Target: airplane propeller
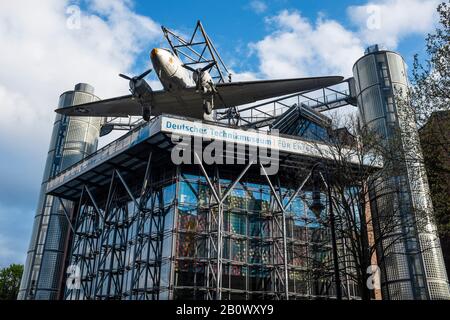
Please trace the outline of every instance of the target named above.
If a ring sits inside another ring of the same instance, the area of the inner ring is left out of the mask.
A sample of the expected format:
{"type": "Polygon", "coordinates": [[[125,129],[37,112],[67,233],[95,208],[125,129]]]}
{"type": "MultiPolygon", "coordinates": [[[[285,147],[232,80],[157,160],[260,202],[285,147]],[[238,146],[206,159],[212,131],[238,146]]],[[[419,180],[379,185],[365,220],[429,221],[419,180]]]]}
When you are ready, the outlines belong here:
{"type": "Polygon", "coordinates": [[[142,73],[141,75],[133,77],[132,78],[128,76],[123,74],[119,74],[119,76],[127,80],[134,80],[132,81],[140,80],[147,76],[150,72],[151,74],[152,69],[148,69],[148,70],[142,73]]]}
{"type": "Polygon", "coordinates": [[[182,65],[184,68],[188,70],[193,72],[193,77],[196,84],[196,90],[199,90],[200,88],[204,72],[212,68],[215,64],[215,62],[212,62],[202,68],[199,68],[195,69],[185,64],[182,65]]]}
{"type": "MultiPolygon", "coordinates": [[[[141,80],[147,76],[151,71],[152,73],[152,69],[148,69],[148,70],[144,72],[138,76],[131,77],[123,74],[119,74],[120,77],[125,79],[129,81],[130,90],[133,94],[135,92],[138,87],[143,87],[142,84],[143,84],[141,80]]],[[[149,86],[144,84],[145,88],[147,86],[149,86]]],[[[144,93],[142,92],[137,92],[140,93],[144,93]]]]}
{"type": "MultiPolygon", "coordinates": [[[[204,72],[205,72],[212,68],[215,64],[215,62],[212,62],[202,68],[199,68],[195,69],[187,65],[181,65],[185,68],[193,72],[193,78],[196,84],[196,91],[198,91],[201,89],[203,78],[204,72]]],[[[214,83],[213,84],[212,80],[210,84],[213,95],[217,95],[222,102],[223,105],[226,106],[226,104],[222,96],[218,90],[217,89],[214,83]]],[[[210,108],[207,113],[210,114],[212,110],[213,106],[212,102],[210,108]]]]}

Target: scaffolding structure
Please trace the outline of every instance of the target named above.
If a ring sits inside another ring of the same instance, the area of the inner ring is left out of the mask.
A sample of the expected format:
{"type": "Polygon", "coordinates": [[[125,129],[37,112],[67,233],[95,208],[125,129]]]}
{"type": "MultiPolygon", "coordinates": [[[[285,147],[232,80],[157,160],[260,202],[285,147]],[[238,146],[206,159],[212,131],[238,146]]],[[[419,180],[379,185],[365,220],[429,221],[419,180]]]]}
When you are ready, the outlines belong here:
{"type": "Polygon", "coordinates": [[[171,30],[163,26],[161,27],[164,35],[173,52],[184,64],[194,68],[204,67],[206,64],[214,63],[209,72],[212,78],[215,83],[231,82],[231,74],[219,54],[216,48],[206,32],[200,20],[198,21],[190,38],[186,39],[182,36],[171,30]]]}
{"type": "Polygon", "coordinates": [[[318,91],[314,90],[306,91],[293,94],[272,99],[258,103],[245,106],[240,106],[233,109],[227,109],[226,111],[217,113],[217,119],[222,122],[235,125],[244,128],[250,128],[257,129],[266,128],[271,129],[274,122],[278,120],[294,109],[305,109],[312,110],[318,114],[346,106],[356,106],[356,100],[354,94],[354,81],[352,77],[344,82],[345,88],[341,85],[324,88],[318,91]]]}
{"type": "MultiPolygon", "coordinates": [[[[174,165],[170,160],[170,147],[166,146],[170,139],[163,138],[156,145],[144,141],[91,169],[52,192],[55,197],[72,201],[75,209],[65,214],[70,218],[73,232],[67,253],[67,281],[61,284],[65,299],[128,299],[132,300],[183,299],[304,299],[316,298],[331,299],[336,298],[336,286],[330,227],[322,221],[328,216],[329,201],[324,183],[317,191],[315,162],[310,159],[285,159],[276,178],[268,175],[260,162],[245,156],[245,163],[238,165],[206,165],[200,161],[191,165],[174,165]],[[324,209],[317,213],[311,209],[319,196],[324,209]],[[80,285],[66,285],[71,280],[80,285]]],[[[357,285],[348,279],[342,283],[345,298],[358,298],[357,285]]],[[[124,140],[144,129],[145,125],[120,138],[124,140]]],[[[339,250],[343,251],[342,240],[338,240],[339,250]]],[[[193,158],[200,157],[194,153],[193,158]]]]}

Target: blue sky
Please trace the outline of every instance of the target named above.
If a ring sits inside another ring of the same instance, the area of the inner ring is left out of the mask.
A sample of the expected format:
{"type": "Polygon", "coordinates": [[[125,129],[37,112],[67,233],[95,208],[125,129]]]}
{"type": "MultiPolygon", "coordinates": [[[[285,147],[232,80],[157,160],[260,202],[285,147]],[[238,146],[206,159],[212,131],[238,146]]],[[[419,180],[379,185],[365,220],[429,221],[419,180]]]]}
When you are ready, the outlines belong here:
{"type": "MultiPolygon", "coordinates": [[[[232,69],[236,79],[274,78],[327,75],[333,74],[351,76],[351,68],[355,60],[360,57],[367,45],[380,42],[387,48],[401,53],[410,65],[415,52],[423,54],[425,34],[434,28],[436,21],[435,9],[439,0],[373,0],[369,1],[291,0],[258,1],[254,0],[204,2],[200,1],[64,0],[20,0],[0,2],[0,45],[2,49],[0,60],[0,109],[3,116],[0,121],[0,268],[16,261],[23,264],[28,245],[54,116],[53,110],[61,93],[72,88],[77,82],[88,82],[94,86],[98,95],[103,98],[127,93],[127,83],[116,76],[119,72],[132,74],[143,71],[148,65],[148,55],[151,47],[166,46],[160,30],[160,24],[185,34],[190,34],[197,20],[201,20],[228,66],[232,69]],[[66,9],[72,5],[80,7],[80,24],[78,28],[69,27],[68,21],[71,15],[66,9]]],[[[159,86],[153,74],[151,84],[159,86]]]]}
{"type": "MultiPolygon", "coordinates": [[[[196,21],[200,19],[226,61],[234,61],[237,52],[245,52],[250,53],[249,44],[259,41],[269,34],[275,28],[267,23],[267,19],[277,15],[283,10],[287,10],[292,13],[297,12],[314,24],[319,17],[338,21],[345,28],[354,32],[358,32],[359,27],[349,16],[348,10],[349,6],[363,6],[369,3],[387,3],[395,1],[358,1],[344,0],[340,1],[330,0],[315,1],[311,0],[299,0],[295,1],[289,0],[253,1],[244,0],[232,1],[216,1],[211,6],[205,5],[205,1],[172,1],[170,11],[166,1],[143,1],[135,3],[135,10],[141,14],[149,16],[162,25],[173,28],[186,34],[191,34],[196,21]]],[[[424,53],[424,32],[412,32],[401,37],[398,46],[385,46],[389,49],[399,51],[404,57],[408,64],[412,64],[412,58],[415,53],[424,53]]],[[[249,56],[240,54],[240,59],[242,63],[235,66],[240,71],[257,71],[259,61],[256,53],[249,56]]],[[[138,59],[136,63],[141,64],[142,60],[138,59]]],[[[410,23],[416,23],[411,18],[410,23]]],[[[372,44],[369,42],[362,45],[372,44]]],[[[407,10],[403,14],[408,14],[407,10]]]]}

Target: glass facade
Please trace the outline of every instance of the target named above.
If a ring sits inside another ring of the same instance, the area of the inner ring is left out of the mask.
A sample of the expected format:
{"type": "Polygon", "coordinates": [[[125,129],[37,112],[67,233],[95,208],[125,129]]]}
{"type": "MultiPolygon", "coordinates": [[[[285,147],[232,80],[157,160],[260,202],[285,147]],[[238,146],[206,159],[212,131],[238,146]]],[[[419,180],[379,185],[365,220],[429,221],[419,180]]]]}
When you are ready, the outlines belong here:
{"type": "MultiPolygon", "coordinates": [[[[82,198],[72,248],[68,280],[76,269],[80,280],[79,289],[65,285],[65,299],[206,299],[211,289],[208,280],[217,270],[216,249],[211,238],[216,239],[217,222],[214,218],[218,209],[213,203],[211,190],[205,178],[196,171],[165,168],[163,173],[159,172],[157,181],[153,181],[149,192],[134,199],[127,197],[125,188],[118,181],[113,194],[109,195],[111,203],[97,214],[89,197],[82,198]]],[[[267,183],[253,180],[238,183],[224,202],[223,212],[222,269],[222,299],[274,299],[279,286],[276,267],[283,263],[279,254],[281,234],[274,215],[274,198],[267,183]]],[[[296,197],[286,210],[288,273],[289,281],[288,286],[290,299],[333,298],[335,293],[329,228],[309,209],[312,202],[312,192],[306,190],[296,197]]],[[[231,185],[231,179],[222,178],[215,182],[217,187],[224,190],[231,185]]],[[[285,203],[295,189],[281,187],[280,194],[284,195],[285,203]]],[[[347,288],[352,287],[351,298],[356,298],[358,293],[354,283],[343,283],[347,288]]],[[[326,205],[326,197],[322,194],[322,199],[326,205]]]]}
{"type": "Polygon", "coordinates": [[[328,141],[328,132],[326,128],[305,118],[300,118],[295,128],[291,129],[290,135],[294,135],[299,136],[305,139],[309,140],[324,141],[328,141]]]}
{"type": "MultiPolygon", "coordinates": [[[[278,129],[279,133],[296,136],[300,137],[306,140],[325,142],[329,141],[329,131],[330,123],[326,124],[324,119],[314,121],[306,115],[306,112],[311,113],[317,117],[314,113],[314,111],[308,110],[307,111],[302,107],[295,113],[287,117],[276,123],[276,125],[272,128],[278,129]]],[[[329,119],[320,114],[319,114],[321,118],[329,119]]]]}
{"type": "MultiPolygon", "coordinates": [[[[129,180],[127,187],[113,175],[109,192],[94,200],[81,191],[72,245],[69,251],[70,260],[65,289],[65,299],[128,299],[133,300],[156,299],[215,299],[218,269],[218,231],[219,211],[222,215],[221,266],[221,299],[277,299],[284,294],[284,249],[281,223],[282,217],[271,188],[260,174],[249,174],[234,186],[220,208],[215,201],[211,187],[198,167],[171,165],[152,169],[148,189],[138,194],[143,173],[129,180]],[[80,279],[77,287],[71,284],[75,279],[80,279]],[[135,190],[131,196],[127,190],[135,190]]],[[[319,191],[312,193],[311,185],[300,192],[285,209],[286,227],[286,248],[288,271],[288,290],[290,299],[333,299],[336,294],[329,225],[322,219],[327,216],[327,197],[319,191]],[[315,214],[310,208],[314,200],[323,202],[323,211],[315,214]]],[[[289,133],[306,139],[323,141],[328,139],[327,128],[301,116],[287,127],[289,133]]],[[[214,188],[221,194],[231,186],[240,168],[225,167],[216,167],[221,173],[213,179],[214,188]]],[[[299,181],[290,179],[276,189],[285,207],[299,181]]],[[[348,277],[342,283],[345,298],[356,299],[360,295],[356,284],[348,277]]],[[[338,243],[340,256],[345,257],[344,241],[339,238],[338,243]]],[[[351,263],[342,258],[341,267],[351,269],[351,263]]]]}

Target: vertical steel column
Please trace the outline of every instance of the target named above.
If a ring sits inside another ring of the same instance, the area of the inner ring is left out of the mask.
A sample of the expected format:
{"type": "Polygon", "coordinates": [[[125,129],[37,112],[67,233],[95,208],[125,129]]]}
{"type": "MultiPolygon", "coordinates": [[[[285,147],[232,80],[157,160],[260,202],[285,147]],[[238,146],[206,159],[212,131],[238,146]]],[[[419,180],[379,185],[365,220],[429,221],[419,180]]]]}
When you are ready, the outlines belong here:
{"type": "Polygon", "coordinates": [[[98,269],[100,275],[96,285],[96,297],[110,299],[121,299],[123,290],[123,276],[125,271],[126,257],[128,222],[128,204],[124,201],[123,196],[119,188],[120,184],[125,189],[125,193],[134,203],[136,208],[138,205],[125,181],[118,170],[114,170],[112,175],[110,187],[110,192],[105,210],[105,217],[104,228],[102,236],[98,269]],[[117,179],[120,183],[116,183],[117,179]]]}
{"type": "MultiPolygon", "coordinates": [[[[225,191],[223,196],[221,196],[220,180],[218,168],[215,168],[215,177],[217,181],[218,185],[218,192],[216,189],[210,179],[204,167],[200,158],[196,152],[194,152],[194,156],[208,184],[217,203],[216,203],[218,210],[216,222],[217,222],[217,241],[216,245],[217,255],[216,259],[217,263],[216,270],[216,275],[212,277],[216,280],[215,284],[216,290],[216,300],[221,300],[222,296],[222,264],[223,234],[223,228],[222,224],[223,220],[223,204],[226,199],[237,184],[242,178],[248,170],[253,164],[255,160],[250,160],[246,167],[244,169],[232,183],[229,188],[225,191]]],[[[213,207],[210,203],[209,210],[209,215],[213,210],[210,209],[213,207]]],[[[209,280],[207,280],[208,292],[209,290],[209,280]]],[[[210,267],[210,273],[214,269],[210,267]]],[[[212,298],[209,294],[207,298],[212,298]]],[[[214,244],[211,240],[211,243],[214,247],[214,244]]],[[[210,236],[213,232],[209,232],[210,236]]]]}
{"type": "Polygon", "coordinates": [[[177,246],[179,234],[178,224],[179,214],[179,209],[178,211],[179,204],[178,200],[180,196],[179,190],[180,188],[180,182],[179,184],[181,174],[181,170],[180,165],[177,165],[175,172],[175,188],[174,207],[172,229],[172,234],[171,255],[171,259],[169,260],[171,264],[170,273],[168,282],[169,288],[168,299],[173,300],[175,281],[175,269],[176,263],[178,263],[176,254],[178,254],[176,245],[177,246]]]}
{"type": "MultiPolygon", "coordinates": [[[[222,290],[223,268],[223,209],[223,199],[221,199],[218,204],[218,211],[217,240],[217,271],[216,294],[216,300],[222,300],[222,290]]],[[[217,165],[214,168],[214,181],[217,186],[217,192],[220,198],[221,196],[221,187],[219,171],[217,165]]]]}
{"type": "Polygon", "coordinates": [[[280,210],[282,217],[282,232],[283,254],[283,258],[282,256],[284,267],[284,291],[285,299],[289,301],[288,284],[288,272],[287,249],[286,226],[285,213],[285,209],[280,199],[279,198],[277,193],[263,165],[260,164],[261,169],[268,183],[272,193],[280,210]]]}
{"type": "MultiPolygon", "coordinates": [[[[147,202],[151,195],[151,190],[149,191],[151,187],[152,151],[150,151],[146,166],[146,169],[140,193],[139,202],[139,206],[136,211],[135,214],[137,221],[137,228],[134,242],[133,260],[134,258],[131,279],[129,298],[130,299],[140,298],[139,294],[140,290],[139,285],[139,280],[143,271],[147,269],[145,266],[143,269],[144,262],[142,259],[143,249],[145,245],[144,241],[145,223],[148,211],[146,207],[147,206],[147,202]]],[[[146,297],[146,292],[143,292],[142,296],[146,297]]],[[[145,283],[144,290],[145,291],[146,284],[145,283]]]]}
{"type": "MultiPolygon", "coordinates": [[[[214,244],[214,241],[211,241],[212,232],[210,232],[210,244],[215,248],[217,252],[216,259],[217,262],[216,267],[216,272],[214,276],[214,267],[212,266],[210,260],[209,263],[208,272],[211,272],[213,277],[215,281],[216,293],[216,300],[220,299],[222,292],[221,284],[222,276],[219,272],[223,270],[219,269],[219,264],[222,260],[221,253],[223,244],[218,241],[222,239],[220,233],[221,235],[221,213],[220,211],[224,209],[220,204],[220,198],[205,169],[200,158],[196,152],[194,152],[194,156],[197,161],[209,187],[211,190],[215,200],[218,207],[218,211],[216,219],[217,227],[217,237],[216,244],[214,244]]],[[[212,210],[213,205],[209,202],[209,215],[213,216],[212,215],[213,209],[212,210]]],[[[210,292],[207,297],[208,298],[212,299],[210,292]]],[[[209,292],[209,286],[207,291],[209,292]]],[[[207,279],[209,281],[212,279],[207,279]]],[[[209,283],[208,286],[211,284],[209,283]]]]}
{"type": "Polygon", "coordinates": [[[149,232],[146,235],[148,243],[147,256],[145,263],[148,270],[146,270],[146,281],[148,280],[148,276],[150,276],[152,283],[152,288],[147,290],[147,283],[145,284],[146,294],[150,292],[153,300],[158,300],[161,290],[160,281],[161,277],[162,257],[162,249],[164,237],[164,230],[166,210],[164,206],[163,187],[162,185],[153,185],[151,194],[152,200],[150,214],[147,218],[150,220],[149,232]],[[157,203],[159,207],[155,207],[157,203]]]}
{"type": "Polygon", "coordinates": [[[66,287],[64,295],[65,299],[92,299],[94,296],[94,284],[96,276],[96,256],[98,251],[99,221],[103,216],[87,186],[83,186],[80,194],[73,235],[74,239],[72,246],[70,249],[69,260],[70,265],[79,268],[80,274],[80,288],[72,288],[66,287]],[[80,291],[82,291],[83,296],[80,297],[80,291]]]}
{"type": "Polygon", "coordinates": [[[329,200],[329,211],[330,225],[332,241],[332,245],[333,259],[335,279],[336,291],[336,297],[338,300],[342,300],[342,292],[340,276],[339,266],[336,237],[335,224],[335,218],[333,204],[333,200],[331,187],[331,183],[329,179],[329,173],[327,170],[327,175],[328,181],[324,178],[322,173],[320,171],[320,175],[324,182],[327,188],[327,193],[329,200]]]}
{"type": "MultiPolygon", "coordinates": [[[[287,244],[286,231],[286,210],[298,194],[303,188],[311,176],[315,166],[311,170],[307,176],[302,182],[292,195],[284,206],[277,193],[263,165],[259,164],[264,175],[279,208],[282,216],[282,234],[283,250],[283,254],[284,276],[284,292],[285,299],[288,300],[289,298],[289,288],[288,284],[289,279],[288,270],[287,244]]],[[[274,221],[278,224],[277,220],[274,221]]]]}

